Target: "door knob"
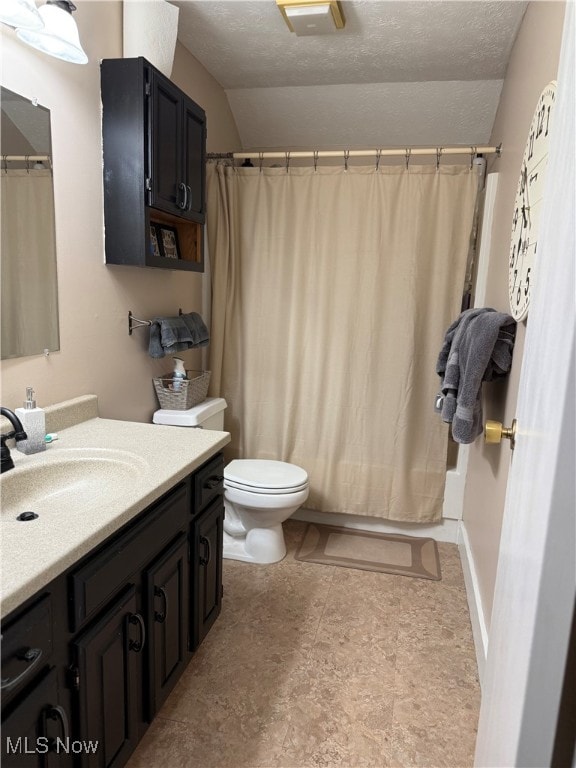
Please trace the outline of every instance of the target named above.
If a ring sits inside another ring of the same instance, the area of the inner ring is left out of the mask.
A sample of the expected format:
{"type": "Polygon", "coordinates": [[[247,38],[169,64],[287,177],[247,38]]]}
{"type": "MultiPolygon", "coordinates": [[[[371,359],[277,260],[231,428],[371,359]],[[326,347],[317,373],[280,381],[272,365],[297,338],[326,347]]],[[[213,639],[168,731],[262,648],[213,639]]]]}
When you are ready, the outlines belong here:
{"type": "Polygon", "coordinates": [[[511,450],[514,450],[515,444],[516,429],[517,425],[517,420],[513,419],[511,427],[507,428],[500,422],[488,420],[486,421],[484,431],[485,442],[489,444],[494,444],[501,443],[503,438],[509,439],[511,450]]]}

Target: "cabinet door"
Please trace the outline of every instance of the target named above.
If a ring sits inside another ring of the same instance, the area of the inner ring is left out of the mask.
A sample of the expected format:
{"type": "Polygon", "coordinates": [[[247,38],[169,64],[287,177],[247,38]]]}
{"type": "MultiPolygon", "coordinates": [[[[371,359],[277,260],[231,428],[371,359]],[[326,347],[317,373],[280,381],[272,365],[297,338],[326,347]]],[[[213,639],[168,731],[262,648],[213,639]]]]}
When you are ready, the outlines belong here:
{"type": "Polygon", "coordinates": [[[224,509],[222,497],[218,497],[210,505],[193,523],[195,548],[194,564],[193,609],[193,639],[192,648],[196,650],[220,613],[222,598],[222,561],[224,509]]]}
{"type": "Polygon", "coordinates": [[[108,767],[123,764],[138,742],[139,703],[141,699],[141,654],[145,645],[144,619],[137,612],[136,590],[132,585],[103,617],[85,632],[73,645],[76,656],[79,676],[78,694],[80,739],[98,741],[98,747],[95,754],[82,754],[82,764],[86,766],[108,767]]]}
{"type": "Polygon", "coordinates": [[[3,768],[59,768],[73,764],[70,749],[70,737],[67,712],[58,704],[57,671],[53,669],[43,676],[33,689],[29,691],[24,699],[2,722],[2,740],[1,761],[3,768]]]}
{"type": "Polygon", "coordinates": [[[173,543],[146,572],[147,615],[150,640],[148,648],[148,719],[151,721],[183,670],[188,660],[187,642],[188,638],[189,595],[188,554],[188,540],[185,533],[181,533],[173,543]]]}
{"type": "Polygon", "coordinates": [[[193,102],[185,99],[183,104],[184,164],[188,198],[184,215],[189,216],[197,221],[204,222],[205,216],[205,136],[206,128],[204,115],[193,102]]]}
{"type": "Polygon", "coordinates": [[[156,71],[151,72],[151,90],[149,116],[149,133],[152,174],[150,196],[150,206],[182,215],[188,204],[188,192],[186,187],[182,157],[183,138],[182,133],[182,95],[178,88],[156,71]]]}

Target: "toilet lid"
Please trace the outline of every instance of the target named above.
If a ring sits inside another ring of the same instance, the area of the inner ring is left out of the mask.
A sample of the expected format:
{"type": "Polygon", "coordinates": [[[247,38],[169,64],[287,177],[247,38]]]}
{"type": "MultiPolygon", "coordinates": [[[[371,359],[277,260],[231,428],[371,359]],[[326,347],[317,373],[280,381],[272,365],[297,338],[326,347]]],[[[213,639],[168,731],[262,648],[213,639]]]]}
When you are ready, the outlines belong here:
{"type": "Polygon", "coordinates": [[[305,470],[293,464],[272,460],[256,460],[243,459],[231,461],[224,470],[225,485],[256,493],[290,493],[302,490],[308,486],[308,476],[305,470]]]}

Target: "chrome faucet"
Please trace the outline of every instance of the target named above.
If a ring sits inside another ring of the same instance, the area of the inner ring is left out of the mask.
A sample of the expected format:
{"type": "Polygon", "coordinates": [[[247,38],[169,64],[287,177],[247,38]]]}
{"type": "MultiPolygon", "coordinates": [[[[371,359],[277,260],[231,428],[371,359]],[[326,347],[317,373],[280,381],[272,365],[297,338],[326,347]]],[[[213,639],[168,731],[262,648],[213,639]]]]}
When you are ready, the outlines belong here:
{"type": "Polygon", "coordinates": [[[6,440],[13,438],[18,441],[28,438],[19,419],[14,412],[4,407],[0,407],[0,413],[10,421],[14,429],[14,431],[1,435],[0,470],[0,474],[15,467],[10,454],[10,450],[6,445],[6,440]]]}

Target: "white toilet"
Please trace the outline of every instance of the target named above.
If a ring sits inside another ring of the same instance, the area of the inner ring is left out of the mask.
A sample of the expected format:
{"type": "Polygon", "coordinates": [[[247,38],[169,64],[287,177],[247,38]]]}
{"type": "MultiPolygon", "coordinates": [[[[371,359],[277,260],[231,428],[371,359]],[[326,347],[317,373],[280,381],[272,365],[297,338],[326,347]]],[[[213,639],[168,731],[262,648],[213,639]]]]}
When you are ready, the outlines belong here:
{"type": "MultiPolygon", "coordinates": [[[[286,553],[282,523],[305,502],[309,494],[308,476],[305,470],[295,465],[281,461],[249,459],[238,459],[230,462],[224,469],[225,511],[223,554],[225,558],[263,564],[281,561],[286,553]]],[[[208,398],[200,404],[186,411],[161,409],[154,413],[153,422],[159,424],[223,430],[226,401],[222,398],[208,398]]]]}

